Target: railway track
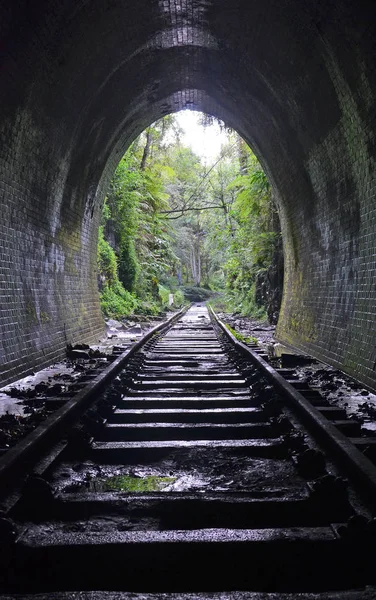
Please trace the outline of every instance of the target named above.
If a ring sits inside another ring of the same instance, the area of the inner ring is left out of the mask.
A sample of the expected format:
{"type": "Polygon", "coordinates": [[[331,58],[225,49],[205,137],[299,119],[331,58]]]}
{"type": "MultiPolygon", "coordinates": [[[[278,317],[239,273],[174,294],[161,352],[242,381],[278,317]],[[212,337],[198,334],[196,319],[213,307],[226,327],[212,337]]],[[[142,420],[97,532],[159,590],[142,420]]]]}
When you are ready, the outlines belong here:
{"type": "Polygon", "coordinates": [[[255,347],[252,351],[236,340],[203,306],[194,306],[165,332],[155,332],[137,351],[120,358],[111,370],[119,372],[108,388],[93,385],[87,399],[83,390],[80,405],[88,409],[80,416],[73,406],[60,409],[71,417],[62,427],[59,414],[52,418],[54,433],[49,435],[49,424],[30,441],[0,459],[2,511],[0,521],[3,598],[42,599],[198,598],[266,600],[369,600],[376,597],[376,579],[370,547],[375,546],[376,467],[360,450],[366,446],[372,459],[373,440],[362,438],[356,424],[299,381],[289,381],[290,370],[274,371],[255,347]]]}

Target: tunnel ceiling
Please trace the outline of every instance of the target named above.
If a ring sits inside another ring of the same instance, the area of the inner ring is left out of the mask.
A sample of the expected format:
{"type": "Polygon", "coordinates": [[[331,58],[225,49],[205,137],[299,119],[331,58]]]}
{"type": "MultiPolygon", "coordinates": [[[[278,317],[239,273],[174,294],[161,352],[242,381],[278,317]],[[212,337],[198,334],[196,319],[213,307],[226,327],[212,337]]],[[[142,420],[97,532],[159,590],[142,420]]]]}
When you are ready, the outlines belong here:
{"type": "MultiPolygon", "coordinates": [[[[345,5],[339,7],[329,3],[279,1],[275,2],[171,0],[111,1],[92,2],[59,2],[19,3],[18,15],[10,15],[7,45],[12,52],[5,65],[14,94],[11,98],[4,87],[5,103],[11,102],[10,110],[27,98],[35,113],[43,106],[40,116],[41,123],[61,121],[65,127],[67,147],[72,146],[79,163],[90,154],[91,170],[103,163],[113,151],[120,155],[132,138],[154,119],[174,111],[189,108],[220,116],[241,133],[264,159],[276,168],[274,157],[268,161],[268,152],[288,151],[292,160],[297,154],[301,159],[326,134],[341,114],[330,68],[333,51],[339,54],[337,24],[339,16],[343,24],[343,48],[348,46],[353,30],[346,36],[345,26],[353,26],[345,5]],[[14,90],[14,60],[23,73],[14,90]],[[321,33],[322,28],[326,29],[327,39],[321,33]],[[336,42],[330,47],[331,36],[336,42]]],[[[359,41],[363,40],[368,18],[364,15],[364,22],[357,33],[359,41]]]]}
{"type": "Polygon", "coordinates": [[[34,2],[0,3],[0,31],[3,44],[0,131],[3,141],[0,158],[2,204],[2,263],[4,283],[1,307],[5,334],[2,342],[3,382],[61,355],[66,341],[96,338],[102,329],[96,284],[96,240],[100,208],[108,181],[127,146],[147,125],[166,114],[187,108],[215,115],[237,130],[256,152],[270,179],[281,216],[286,264],[284,304],[278,330],[280,338],[356,375],[374,388],[376,351],[369,332],[376,312],[374,282],[375,214],[374,175],[375,153],[375,8],[371,3],[333,0],[211,0],[50,0],[34,2]]]}

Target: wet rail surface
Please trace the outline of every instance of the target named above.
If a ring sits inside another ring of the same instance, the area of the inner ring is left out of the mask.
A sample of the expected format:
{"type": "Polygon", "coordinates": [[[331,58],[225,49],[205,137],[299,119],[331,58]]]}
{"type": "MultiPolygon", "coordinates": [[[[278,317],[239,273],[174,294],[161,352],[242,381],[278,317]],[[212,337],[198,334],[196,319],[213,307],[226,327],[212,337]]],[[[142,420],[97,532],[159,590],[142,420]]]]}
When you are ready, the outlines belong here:
{"type": "Polygon", "coordinates": [[[20,489],[2,490],[4,512],[0,521],[2,539],[2,598],[178,598],[320,599],[369,600],[376,597],[375,574],[369,549],[376,541],[374,513],[376,495],[373,491],[374,465],[355,448],[364,445],[355,424],[310,391],[286,401],[284,389],[288,371],[276,375],[256,353],[252,361],[239,343],[237,350],[221,326],[211,321],[206,307],[194,305],[167,333],[154,335],[132,358],[76,425],[34,464],[32,473],[20,489]],[[312,428],[315,438],[300,423],[301,418],[312,428]],[[346,440],[355,441],[354,451],[348,449],[346,440]],[[316,436],[322,417],[325,421],[320,435],[316,436]],[[329,440],[334,427],[337,434],[329,440]]]}

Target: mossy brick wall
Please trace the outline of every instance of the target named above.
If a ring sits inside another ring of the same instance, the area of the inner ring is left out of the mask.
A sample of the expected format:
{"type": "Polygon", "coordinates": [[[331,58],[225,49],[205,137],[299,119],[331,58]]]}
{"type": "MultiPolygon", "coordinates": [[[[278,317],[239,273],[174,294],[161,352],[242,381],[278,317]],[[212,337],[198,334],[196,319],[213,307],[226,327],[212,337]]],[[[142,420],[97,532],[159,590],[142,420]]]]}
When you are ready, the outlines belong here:
{"type": "Polygon", "coordinates": [[[285,292],[278,332],[279,338],[358,377],[366,384],[376,389],[375,309],[376,286],[375,179],[375,39],[375,8],[369,3],[273,0],[216,0],[141,0],[125,2],[118,0],[38,0],[32,3],[22,0],[0,8],[0,33],[4,48],[0,94],[0,189],[2,208],[0,215],[0,269],[1,381],[5,383],[62,355],[67,342],[96,340],[103,330],[97,295],[96,248],[99,215],[109,178],[127,146],[144,127],[163,115],[185,108],[203,110],[227,121],[251,144],[268,174],[279,203],[286,259],[285,292]]]}
{"type": "MultiPolygon", "coordinates": [[[[56,185],[34,158],[32,150],[28,155],[26,165],[11,159],[9,167],[1,171],[2,182],[0,188],[5,197],[1,213],[0,265],[1,283],[0,290],[1,354],[0,379],[5,383],[28,373],[33,369],[48,365],[63,355],[67,344],[83,340],[95,342],[103,332],[103,325],[97,299],[96,242],[91,215],[84,216],[74,205],[61,214],[60,193],[54,193],[59,180],[56,173],[56,185]],[[23,184],[15,183],[21,179],[23,184]]],[[[28,137],[32,131],[28,128],[28,137]]]]}

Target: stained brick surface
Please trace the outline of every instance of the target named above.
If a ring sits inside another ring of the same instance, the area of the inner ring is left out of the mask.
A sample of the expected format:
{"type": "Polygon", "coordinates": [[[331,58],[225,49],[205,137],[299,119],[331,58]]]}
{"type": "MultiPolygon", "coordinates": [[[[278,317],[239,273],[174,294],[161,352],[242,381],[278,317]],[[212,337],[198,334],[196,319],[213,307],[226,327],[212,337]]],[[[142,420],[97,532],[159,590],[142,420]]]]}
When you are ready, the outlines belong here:
{"type": "Polygon", "coordinates": [[[258,155],[269,176],[279,201],[286,256],[285,296],[278,332],[279,337],[358,377],[370,387],[376,388],[375,316],[376,312],[376,239],[375,164],[376,146],[375,9],[371,3],[270,0],[128,0],[50,0],[27,2],[1,3],[0,34],[3,46],[0,94],[0,275],[1,379],[4,383],[61,355],[67,341],[94,340],[102,331],[96,283],[96,244],[99,213],[108,181],[126,147],[144,127],[161,116],[183,108],[199,109],[223,118],[247,140],[258,155]]]}

